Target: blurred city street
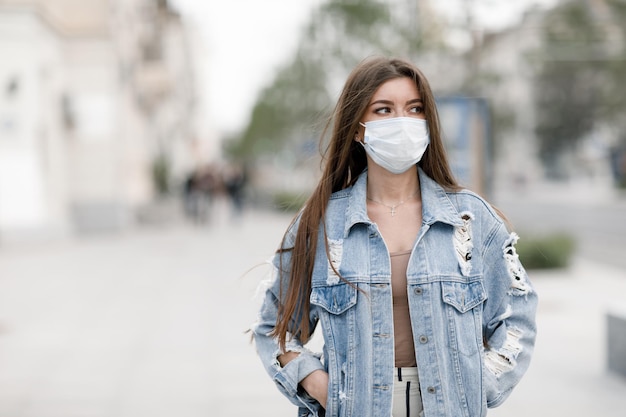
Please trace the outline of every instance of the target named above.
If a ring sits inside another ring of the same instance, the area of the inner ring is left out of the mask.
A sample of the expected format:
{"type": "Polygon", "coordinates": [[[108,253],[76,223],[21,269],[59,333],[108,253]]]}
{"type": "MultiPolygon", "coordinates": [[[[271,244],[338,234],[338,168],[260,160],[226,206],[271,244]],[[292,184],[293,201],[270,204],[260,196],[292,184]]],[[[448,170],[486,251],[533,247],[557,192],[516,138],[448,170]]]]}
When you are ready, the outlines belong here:
{"type": "MultiPolygon", "coordinates": [[[[515,2],[305,0],[239,3],[186,0],[0,0],[0,201],[0,417],[181,417],[296,416],[296,408],[277,391],[258,359],[248,331],[262,300],[256,290],[270,272],[268,263],[293,215],[276,207],[299,207],[319,180],[319,170],[326,139],[341,138],[348,112],[334,101],[340,94],[340,82],[368,55],[401,56],[418,65],[432,87],[418,80],[432,142],[442,139],[455,178],[499,207],[540,260],[559,261],[536,243],[544,236],[563,238],[549,248],[567,256],[575,241],[576,250],[567,268],[529,271],[540,296],[537,349],[530,371],[506,403],[489,416],[625,417],[626,377],[610,373],[607,364],[607,311],[626,311],[626,125],[623,86],[626,82],[626,11],[620,1],[522,0],[515,2]],[[439,129],[429,108],[433,99],[440,115],[439,129]],[[336,118],[323,123],[334,108],[336,118]]],[[[369,87],[351,101],[368,100],[369,87]]],[[[319,338],[314,338],[310,349],[319,350],[319,338]]]]}
{"type": "MultiPolygon", "coordinates": [[[[0,417],[98,417],[295,416],[297,410],[279,394],[263,370],[245,331],[254,320],[260,299],[255,296],[257,286],[269,271],[265,262],[273,252],[291,216],[267,211],[246,211],[240,219],[230,218],[226,204],[219,206],[210,223],[197,227],[176,221],[161,227],[140,227],[118,234],[78,238],[50,244],[16,244],[0,248],[0,417]]],[[[626,379],[606,372],[605,314],[609,309],[624,305],[626,278],[623,269],[581,256],[566,270],[530,272],[541,298],[538,321],[539,335],[535,358],[527,377],[502,407],[491,412],[489,416],[525,417],[529,415],[622,417],[626,406],[626,379]]]]}

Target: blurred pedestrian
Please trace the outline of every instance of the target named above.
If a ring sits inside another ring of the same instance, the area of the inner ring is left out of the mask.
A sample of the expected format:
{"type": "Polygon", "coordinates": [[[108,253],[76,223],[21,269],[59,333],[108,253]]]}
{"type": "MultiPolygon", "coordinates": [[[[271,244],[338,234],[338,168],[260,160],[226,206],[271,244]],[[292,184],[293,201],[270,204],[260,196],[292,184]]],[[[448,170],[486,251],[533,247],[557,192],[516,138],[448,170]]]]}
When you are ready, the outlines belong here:
{"type": "Polygon", "coordinates": [[[308,202],[289,227],[273,260],[274,276],[266,291],[259,318],[252,328],[257,350],[267,370],[283,394],[300,408],[300,416],[388,417],[425,416],[432,417],[485,416],[488,407],[501,405],[528,368],[535,340],[536,294],[515,252],[516,235],[509,232],[501,216],[484,199],[460,187],[453,177],[444,150],[434,97],[425,76],[411,63],[397,59],[369,58],[357,66],[349,76],[330,121],[331,134],[324,171],[308,202]],[[314,354],[304,346],[319,324],[324,342],[322,355],[314,354]]]}
{"type": "Polygon", "coordinates": [[[216,190],[219,186],[219,182],[213,166],[208,165],[195,170],[188,174],[183,185],[183,199],[184,211],[188,219],[195,224],[204,224],[209,220],[212,202],[216,190]]]}
{"type": "Polygon", "coordinates": [[[223,176],[224,187],[233,207],[233,217],[238,218],[241,214],[243,210],[244,196],[244,190],[246,183],[246,174],[244,169],[240,164],[230,163],[225,169],[223,176]]]}
{"type": "Polygon", "coordinates": [[[609,160],[610,168],[614,183],[616,187],[621,188],[626,188],[626,136],[622,140],[622,145],[618,146],[614,146],[609,149],[609,160]]]}
{"type": "Polygon", "coordinates": [[[183,205],[185,216],[195,223],[198,221],[200,211],[202,194],[198,186],[198,174],[195,169],[186,176],[183,185],[183,205]]]}

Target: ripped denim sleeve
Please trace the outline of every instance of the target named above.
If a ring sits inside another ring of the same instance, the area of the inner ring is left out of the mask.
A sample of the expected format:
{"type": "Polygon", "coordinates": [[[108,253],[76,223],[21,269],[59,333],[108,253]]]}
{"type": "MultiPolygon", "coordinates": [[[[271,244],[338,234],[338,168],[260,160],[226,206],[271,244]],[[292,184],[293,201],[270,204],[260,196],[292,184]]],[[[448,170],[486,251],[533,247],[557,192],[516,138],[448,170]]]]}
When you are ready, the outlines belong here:
{"type": "Polygon", "coordinates": [[[536,335],[536,327],[535,316],[537,304],[537,295],[519,258],[515,246],[519,238],[515,233],[509,233],[502,227],[485,255],[486,271],[485,279],[489,288],[488,301],[484,313],[484,333],[485,339],[484,368],[488,407],[495,407],[501,404],[519,382],[528,368],[533,351],[536,335]]]}
{"type": "Polygon", "coordinates": [[[289,334],[285,352],[280,349],[277,339],[271,334],[275,327],[278,311],[278,298],[280,281],[276,262],[271,262],[272,268],[271,276],[260,285],[263,293],[263,302],[259,312],[257,320],[251,327],[252,332],[257,352],[268,374],[276,384],[280,392],[284,395],[295,405],[315,411],[320,407],[310,396],[299,387],[300,381],[314,371],[319,369],[323,371],[324,367],[320,359],[320,355],[312,352],[305,347],[298,338],[289,334]],[[298,356],[283,367],[279,364],[278,357],[288,351],[299,352],[298,356]]]}

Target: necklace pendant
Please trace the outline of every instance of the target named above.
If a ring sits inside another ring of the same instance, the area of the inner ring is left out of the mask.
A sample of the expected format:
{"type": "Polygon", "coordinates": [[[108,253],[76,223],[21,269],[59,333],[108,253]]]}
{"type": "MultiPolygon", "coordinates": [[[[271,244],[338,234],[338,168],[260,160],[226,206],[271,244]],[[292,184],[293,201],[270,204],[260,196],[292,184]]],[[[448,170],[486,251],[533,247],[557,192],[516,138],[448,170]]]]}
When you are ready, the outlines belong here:
{"type": "Polygon", "coordinates": [[[396,207],[391,207],[391,208],[390,212],[392,217],[395,216],[396,213],[395,208],[396,207]]]}

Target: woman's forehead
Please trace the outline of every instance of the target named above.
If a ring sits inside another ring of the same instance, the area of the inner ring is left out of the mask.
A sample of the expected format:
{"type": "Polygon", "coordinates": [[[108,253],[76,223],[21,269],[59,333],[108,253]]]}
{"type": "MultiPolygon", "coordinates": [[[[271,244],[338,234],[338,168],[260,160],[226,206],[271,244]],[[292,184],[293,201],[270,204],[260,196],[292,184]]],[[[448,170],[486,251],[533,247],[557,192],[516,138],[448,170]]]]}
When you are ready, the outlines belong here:
{"type": "Polygon", "coordinates": [[[385,82],[380,85],[374,93],[370,101],[373,102],[382,99],[401,99],[412,100],[417,98],[421,98],[420,94],[415,83],[411,78],[405,77],[400,77],[385,81],[385,82]]]}

